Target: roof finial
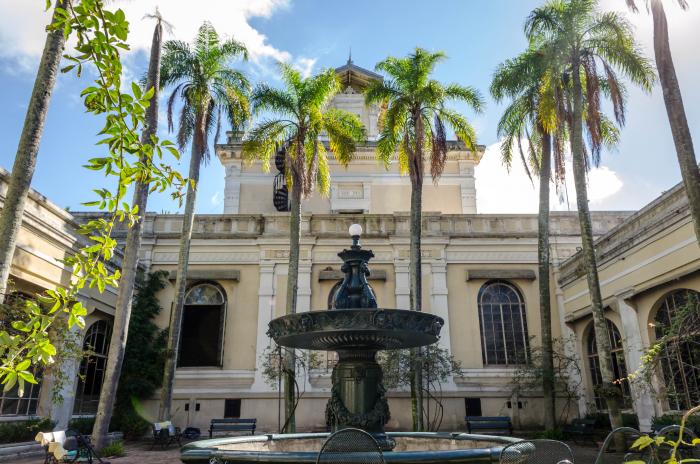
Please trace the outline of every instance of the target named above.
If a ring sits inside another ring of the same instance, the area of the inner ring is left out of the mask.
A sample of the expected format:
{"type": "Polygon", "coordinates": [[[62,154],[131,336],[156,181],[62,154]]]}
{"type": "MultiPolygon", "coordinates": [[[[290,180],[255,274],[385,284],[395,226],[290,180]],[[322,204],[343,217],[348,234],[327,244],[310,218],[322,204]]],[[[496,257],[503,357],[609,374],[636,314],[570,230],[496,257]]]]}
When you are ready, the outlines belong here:
{"type": "Polygon", "coordinates": [[[352,51],[350,46],[349,51],[349,55],[347,63],[349,65],[353,63],[352,58],[352,51]]]}

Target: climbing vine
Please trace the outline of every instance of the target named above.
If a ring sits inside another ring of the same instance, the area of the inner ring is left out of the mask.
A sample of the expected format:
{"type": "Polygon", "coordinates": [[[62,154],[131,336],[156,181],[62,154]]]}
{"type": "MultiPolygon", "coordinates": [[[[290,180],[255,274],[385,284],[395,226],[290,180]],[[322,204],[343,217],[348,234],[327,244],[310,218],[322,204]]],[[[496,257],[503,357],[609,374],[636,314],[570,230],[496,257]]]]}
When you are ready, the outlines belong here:
{"type": "MultiPolygon", "coordinates": [[[[70,283],[64,287],[48,290],[34,300],[27,300],[23,309],[24,317],[12,323],[13,332],[0,330],[0,380],[6,391],[17,385],[21,395],[26,383],[37,383],[32,373],[33,366],[52,364],[58,351],[48,331],[61,320],[66,320],[66,331],[75,326],[82,328],[87,310],[79,300],[81,289],[96,288],[101,292],[118,285],[121,272],[110,263],[118,243],[111,236],[116,223],[125,221],[130,227],[140,218],[138,208],[125,200],[128,188],[139,180],[151,185],[151,191],[172,191],[173,198],[181,201],[187,181],[163,159],[166,154],[178,160],[179,154],[173,143],[154,136],[144,144],[139,138],[145,124],[145,112],[154,96],[152,88],[145,93],[138,84],[123,85],[121,53],[130,49],[127,41],[129,24],[123,11],[106,9],[103,0],[80,0],[59,2],[54,11],[54,20],[49,28],[63,31],[64,37],[75,37],[76,45],[72,52],[64,55],[66,66],[60,71],[80,77],[85,70],[95,75],[94,80],[81,93],[85,110],[105,120],[95,145],[103,150],[102,155],[88,160],[85,168],[104,173],[112,187],[94,189],[95,198],[83,205],[97,208],[105,214],[78,226],[80,248],[63,262],[72,272],[70,283]]],[[[52,0],[46,0],[46,9],[50,8],[52,0]]]]}

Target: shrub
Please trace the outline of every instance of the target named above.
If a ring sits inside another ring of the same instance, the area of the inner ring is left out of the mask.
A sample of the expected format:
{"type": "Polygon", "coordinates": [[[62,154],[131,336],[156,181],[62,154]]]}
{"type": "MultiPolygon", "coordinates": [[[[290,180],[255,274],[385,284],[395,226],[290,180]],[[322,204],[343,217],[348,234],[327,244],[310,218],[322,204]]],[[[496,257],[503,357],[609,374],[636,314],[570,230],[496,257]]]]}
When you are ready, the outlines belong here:
{"type": "Polygon", "coordinates": [[[133,407],[129,408],[125,407],[115,411],[111,424],[111,429],[121,431],[127,440],[137,440],[141,438],[149,431],[151,424],[140,416],[138,414],[133,407]]]}
{"type": "Polygon", "coordinates": [[[33,441],[38,432],[50,432],[55,426],[56,423],[47,418],[39,418],[23,421],[0,423],[0,443],[11,443],[33,441]]]}
{"type": "Polygon", "coordinates": [[[102,456],[107,457],[120,457],[125,455],[124,445],[122,441],[115,441],[102,448],[101,452],[102,456]]]}
{"type": "Polygon", "coordinates": [[[535,438],[540,439],[546,439],[562,441],[566,440],[566,435],[563,430],[559,428],[554,428],[556,429],[551,429],[542,431],[537,433],[535,438]]]}
{"type": "MultiPolygon", "coordinates": [[[[610,429],[611,427],[609,416],[607,413],[597,412],[595,413],[589,413],[584,417],[587,419],[596,419],[595,427],[598,429],[610,429]]],[[[623,426],[632,428],[639,429],[639,423],[637,415],[632,413],[623,413],[622,416],[623,422],[623,426]]]]}
{"type": "MultiPolygon", "coordinates": [[[[682,414],[666,414],[662,416],[652,418],[652,425],[655,430],[659,430],[664,427],[671,425],[680,425],[682,418],[682,414]]],[[[686,423],[686,427],[692,430],[696,435],[700,434],[700,415],[696,415],[689,416],[686,423]]]]}
{"type": "Polygon", "coordinates": [[[91,435],[92,433],[95,421],[94,417],[87,417],[85,418],[79,418],[73,419],[69,421],[68,428],[77,431],[83,435],[91,435]]]}

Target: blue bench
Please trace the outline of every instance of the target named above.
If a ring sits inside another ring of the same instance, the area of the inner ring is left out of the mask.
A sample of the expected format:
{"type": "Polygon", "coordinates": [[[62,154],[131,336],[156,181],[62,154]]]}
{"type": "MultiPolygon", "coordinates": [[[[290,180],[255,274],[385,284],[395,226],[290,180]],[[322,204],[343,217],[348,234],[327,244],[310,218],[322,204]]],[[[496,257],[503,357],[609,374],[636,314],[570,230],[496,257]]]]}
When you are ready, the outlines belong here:
{"type": "Polygon", "coordinates": [[[487,432],[493,434],[512,434],[513,430],[511,418],[507,416],[466,416],[465,420],[467,427],[468,433],[472,433],[487,432]]]}
{"type": "Polygon", "coordinates": [[[228,419],[212,419],[210,424],[209,437],[212,438],[215,432],[250,432],[253,436],[255,433],[257,419],[226,418],[228,419]]]}

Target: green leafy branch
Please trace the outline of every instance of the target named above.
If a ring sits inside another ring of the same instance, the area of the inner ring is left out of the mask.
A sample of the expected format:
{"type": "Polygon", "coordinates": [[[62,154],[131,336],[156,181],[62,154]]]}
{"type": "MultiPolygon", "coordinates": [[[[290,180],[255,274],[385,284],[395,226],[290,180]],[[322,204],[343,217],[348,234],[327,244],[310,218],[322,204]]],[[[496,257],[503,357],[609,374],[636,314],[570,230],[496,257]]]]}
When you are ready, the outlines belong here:
{"type": "MultiPolygon", "coordinates": [[[[109,287],[118,287],[120,271],[110,263],[117,245],[112,235],[116,222],[125,222],[131,227],[139,218],[138,207],[124,200],[128,189],[138,181],[149,183],[151,192],[172,190],[172,197],[181,201],[188,181],[162,159],[165,152],[179,160],[179,153],[172,142],[152,137],[147,141],[140,140],[140,134],[146,123],[146,110],[154,97],[152,88],[145,91],[135,83],[130,84],[130,94],[122,90],[121,50],[129,50],[127,40],[129,24],[122,9],[111,11],[104,9],[103,0],[82,0],[76,4],[68,1],[55,7],[55,20],[49,28],[61,30],[66,38],[75,33],[77,43],[73,54],[63,55],[68,64],[61,72],[73,72],[79,78],[86,65],[95,70],[97,77],[81,94],[86,110],[90,113],[104,116],[104,125],[98,134],[101,138],[96,145],[106,147],[106,154],[89,160],[85,168],[100,171],[114,182],[114,190],[95,189],[96,199],[83,204],[97,208],[106,214],[78,226],[82,247],[63,262],[73,270],[69,285],[51,290],[24,304],[25,318],[11,323],[16,333],[0,332],[0,380],[6,391],[18,385],[19,395],[23,394],[25,383],[37,383],[30,366],[52,364],[57,352],[48,331],[58,320],[67,319],[67,331],[76,326],[83,328],[87,310],[78,299],[81,289],[95,287],[102,293],[109,287]]],[[[52,3],[47,0],[47,9],[52,3]]]]}

